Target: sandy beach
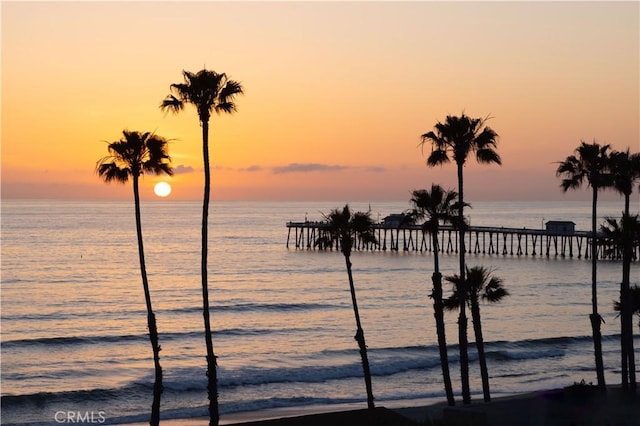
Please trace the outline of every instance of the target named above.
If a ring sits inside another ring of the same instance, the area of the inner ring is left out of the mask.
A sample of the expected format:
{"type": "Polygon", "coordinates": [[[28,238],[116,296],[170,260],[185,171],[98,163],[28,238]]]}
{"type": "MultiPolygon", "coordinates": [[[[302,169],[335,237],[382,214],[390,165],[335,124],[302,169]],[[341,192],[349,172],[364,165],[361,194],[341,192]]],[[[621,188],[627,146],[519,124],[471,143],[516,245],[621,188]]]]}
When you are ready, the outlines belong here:
{"type": "MultiPolygon", "coordinates": [[[[384,426],[427,425],[436,424],[448,426],[470,425],[477,426],[560,426],[569,425],[600,426],[604,425],[621,426],[640,426],[640,395],[624,394],[619,386],[609,386],[606,392],[600,392],[594,386],[575,385],[566,388],[535,392],[493,399],[489,404],[477,401],[465,406],[448,407],[445,402],[432,405],[408,406],[377,407],[374,412],[351,405],[328,407],[283,408],[225,415],[221,421],[221,425],[270,426],[302,426],[339,425],[350,426],[361,425],[384,426]]],[[[166,420],[161,423],[171,426],[208,426],[208,418],[166,420]]],[[[129,426],[142,426],[148,423],[136,423],[129,426]]]]}

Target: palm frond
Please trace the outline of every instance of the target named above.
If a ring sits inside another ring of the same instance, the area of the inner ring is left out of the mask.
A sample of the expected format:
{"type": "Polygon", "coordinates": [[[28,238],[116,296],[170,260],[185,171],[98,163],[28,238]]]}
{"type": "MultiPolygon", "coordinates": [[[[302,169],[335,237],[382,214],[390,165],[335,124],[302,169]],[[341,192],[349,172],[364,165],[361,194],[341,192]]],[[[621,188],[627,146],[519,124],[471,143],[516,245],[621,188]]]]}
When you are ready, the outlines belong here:
{"type": "Polygon", "coordinates": [[[482,295],[482,299],[490,303],[496,303],[500,302],[504,298],[511,294],[503,287],[503,280],[497,277],[492,277],[486,285],[484,291],[482,295]]]}
{"type": "Polygon", "coordinates": [[[225,84],[220,91],[219,98],[219,102],[216,106],[216,110],[218,113],[222,111],[223,112],[230,113],[236,111],[236,105],[234,99],[237,95],[244,94],[243,88],[240,83],[233,80],[227,80],[225,84]]]}
{"type": "Polygon", "coordinates": [[[581,187],[584,180],[584,175],[575,175],[574,177],[568,178],[562,180],[560,185],[564,192],[566,192],[571,189],[577,189],[581,187]]]}
{"type": "Polygon", "coordinates": [[[455,274],[450,276],[446,276],[445,280],[453,285],[452,292],[450,296],[443,299],[443,306],[445,310],[450,311],[454,311],[460,308],[460,296],[459,289],[461,281],[459,274],[455,274]]]}
{"type": "Polygon", "coordinates": [[[487,148],[483,148],[476,151],[476,158],[479,163],[488,164],[494,163],[500,165],[502,164],[501,158],[499,154],[493,149],[487,148]]]}
{"type": "Polygon", "coordinates": [[[173,171],[170,164],[171,160],[167,152],[167,140],[148,131],[144,133],[133,131],[123,130],[123,136],[120,140],[112,142],[108,146],[109,155],[98,161],[96,165],[96,173],[107,182],[116,181],[122,183],[127,182],[130,176],[134,177],[142,175],[146,172],[171,175],[173,171]]]}
{"type": "Polygon", "coordinates": [[[184,102],[176,97],[174,95],[170,94],[163,100],[160,106],[161,110],[166,111],[170,111],[174,113],[177,113],[184,109],[184,102]]]}
{"type": "Polygon", "coordinates": [[[440,223],[453,223],[457,215],[455,205],[458,195],[456,191],[444,189],[439,185],[433,183],[430,191],[423,189],[413,191],[411,201],[413,208],[408,215],[414,220],[426,218],[426,220],[423,224],[422,229],[423,232],[432,233],[438,231],[440,223]]]}
{"type": "Polygon", "coordinates": [[[605,218],[605,223],[601,225],[600,229],[605,239],[601,243],[604,247],[604,251],[605,255],[615,255],[618,251],[622,251],[628,247],[632,247],[640,241],[640,215],[627,215],[624,211],[619,221],[609,217],[605,218]]]}
{"type": "MultiPolygon", "coordinates": [[[[631,312],[636,315],[640,318],[640,286],[636,285],[629,288],[631,299],[631,312]]],[[[621,310],[621,304],[619,300],[613,300],[613,307],[614,311],[619,313],[621,310]]],[[[640,320],[639,322],[639,328],[640,326],[640,320]]]]}
{"type": "Polygon", "coordinates": [[[449,162],[450,160],[449,156],[446,150],[440,149],[434,149],[428,157],[426,161],[427,165],[431,167],[445,164],[449,162]]]}
{"type": "Polygon", "coordinates": [[[495,150],[497,146],[497,133],[489,127],[485,126],[486,119],[472,118],[463,113],[461,116],[447,116],[444,123],[439,122],[434,126],[435,130],[421,135],[422,146],[429,141],[432,145],[432,151],[427,160],[427,165],[431,167],[449,162],[449,152],[451,152],[454,161],[459,165],[464,164],[470,152],[475,152],[477,161],[481,163],[492,163],[501,164],[501,158],[495,150]]]}
{"type": "Polygon", "coordinates": [[[631,154],[628,147],[626,151],[618,152],[612,152],[610,156],[610,169],[612,173],[612,187],[618,192],[626,196],[630,196],[632,193],[636,182],[640,181],[640,153],[631,154]]]}
{"type": "Polygon", "coordinates": [[[184,83],[175,83],[170,86],[171,90],[174,94],[169,95],[163,102],[161,106],[162,109],[169,109],[175,112],[181,111],[186,103],[192,104],[196,109],[201,122],[208,122],[213,111],[220,113],[224,112],[229,113],[236,111],[236,105],[234,101],[235,96],[243,93],[243,89],[240,83],[229,79],[225,73],[218,73],[211,70],[203,69],[195,73],[187,71],[183,71],[184,83]]]}
{"type": "Polygon", "coordinates": [[[561,186],[565,192],[570,189],[576,189],[580,187],[585,180],[589,186],[597,189],[612,186],[614,181],[613,176],[610,172],[611,162],[609,155],[610,145],[601,145],[596,142],[589,144],[583,141],[575,150],[574,154],[567,157],[564,161],[559,163],[556,173],[557,177],[564,177],[561,186]]]}
{"type": "Polygon", "coordinates": [[[126,183],[131,175],[131,171],[127,168],[122,168],[117,165],[115,161],[103,162],[104,159],[98,162],[96,169],[97,174],[107,183],[115,182],[120,183],[126,183]]]}
{"type": "MultiPolygon", "coordinates": [[[[485,126],[474,138],[474,144],[478,150],[490,149],[491,150],[497,147],[497,143],[498,135],[492,128],[485,126]]],[[[483,127],[485,120],[478,121],[478,127],[483,127]]],[[[473,130],[477,133],[477,128],[473,130]]]]}
{"type": "Polygon", "coordinates": [[[327,215],[322,214],[327,222],[327,234],[321,244],[326,246],[330,242],[339,241],[343,253],[348,254],[351,252],[356,237],[366,244],[378,244],[373,231],[373,220],[371,219],[370,212],[356,212],[352,214],[348,204],[342,209],[334,209],[327,215]]]}

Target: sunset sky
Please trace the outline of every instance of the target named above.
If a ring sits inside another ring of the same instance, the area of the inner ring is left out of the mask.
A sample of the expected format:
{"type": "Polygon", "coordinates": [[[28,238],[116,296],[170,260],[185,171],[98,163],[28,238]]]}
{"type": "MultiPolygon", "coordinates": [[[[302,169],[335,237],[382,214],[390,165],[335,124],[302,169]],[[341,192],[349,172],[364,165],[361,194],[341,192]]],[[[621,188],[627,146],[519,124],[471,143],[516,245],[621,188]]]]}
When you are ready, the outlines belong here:
{"type": "Polygon", "coordinates": [[[226,73],[244,86],[245,95],[237,98],[238,113],[212,117],[210,138],[214,200],[332,200],[339,201],[408,200],[412,189],[429,187],[433,182],[453,189],[456,185],[455,165],[429,169],[419,145],[420,137],[448,115],[491,116],[487,123],[500,135],[498,149],[504,165],[478,165],[471,160],[465,170],[465,197],[469,200],[525,200],[590,199],[589,190],[563,195],[554,169],[584,140],[611,144],[614,149],[640,151],[640,4],[636,2],[431,2],[18,2],[2,1],[2,198],[131,199],[131,185],[103,184],[94,172],[96,161],[106,154],[107,143],[120,138],[122,130],[153,131],[169,140],[176,175],[168,179],[146,176],[142,183],[143,198],[153,199],[152,184],[165,179],[174,187],[169,199],[201,199],[203,181],[200,125],[192,106],[178,115],[165,114],[158,108],[171,83],[182,82],[182,70],[197,71],[204,68],[226,73]]]}

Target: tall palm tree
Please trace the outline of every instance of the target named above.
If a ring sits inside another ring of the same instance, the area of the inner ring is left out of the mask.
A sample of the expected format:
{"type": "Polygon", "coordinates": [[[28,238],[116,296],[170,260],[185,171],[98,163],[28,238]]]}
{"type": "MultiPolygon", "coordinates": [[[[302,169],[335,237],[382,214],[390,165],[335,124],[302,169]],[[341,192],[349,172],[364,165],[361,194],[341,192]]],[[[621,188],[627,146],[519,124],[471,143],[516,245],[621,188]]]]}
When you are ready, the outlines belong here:
{"type": "Polygon", "coordinates": [[[344,256],[349,280],[350,290],[356,325],[356,333],[354,337],[358,344],[362,363],[367,395],[368,409],[375,409],[370,369],[365,338],[360,318],[352,272],[352,264],[350,259],[353,246],[356,239],[366,244],[376,244],[373,228],[373,221],[369,213],[357,212],[352,214],[348,205],[341,209],[334,209],[326,216],[328,233],[316,242],[323,247],[330,246],[333,241],[338,243],[344,256]]]}
{"type": "Polygon", "coordinates": [[[218,391],[217,386],[217,363],[212,341],[210,320],[207,271],[208,249],[208,217],[211,186],[209,151],[209,122],[212,113],[232,113],[236,111],[235,96],[244,93],[241,84],[228,78],[226,74],[204,69],[195,73],[183,71],[184,82],[171,84],[170,88],[173,93],[167,96],[160,105],[161,109],[177,113],[183,110],[186,104],[192,104],[196,109],[202,130],[204,170],[205,175],[202,216],[201,265],[201,272],[203,303],[203,311],[207,357],[208,396],[209,400],[210,425],[217,426],[219,422],[218,391]]]}
{"type": "MultiPolygon", "coordinates": [[[[630,247],[622,247],[623,259],[623,270],[620,294],[621,294],[621,307],[622,311],[620,316],[621,324],[622,370],[622,384],[624,389],[628,388],[627,380],[631,385],[631,389],[635,390],[636,386],[635,361],[633,334],[633,326],[630,285],[630,274],[633,243],[628,237],[622,241],[630,247]]],[[[615,151],[611,153],[610,157],[613,182],[613,188],[624,196],[624,209],[621,224],[626,224],[625,229],[629,229],[630,224],[630,199],[637,182],[640,181],[640,153],[631,154],[629,148],[625,151],[619,152],[615,151]]]]}
{"type": "MultiPolygon", "coordinates": [[[[498,303],[505,297],[509,295],[508,291],[504,288],[502,279],[492,275],[492,271],[484,267],[476,266],[467,269],[468,298],[467,301],[472,314],[472,319],[476,342],[480,366],[484,399],[485,402],[491,402],[488,371],[486,363],[480,313],[480,300],[492,303],[498,303]]],[[[461,281],[459,275],[447,276],[446,280],[454,285],[453,293],[449,298],[445,299],[444,303],[446,310],[454,310],[459,308],[460,304],[460,294],[461,281]]]]}
{"type": "Polygon", "coordinates": [[[501,159],[496,151],[498,134],[485,124],[488,119],[470,118],[463,113],[460,117],[454,116],[447,116],[444,123],[439,122],[434,126],[435,130],[421,135],[421,147],[430,142],[432,149],[426,162],[429,167],[450,163],[450,154],[456,164],[458,183],[458,226],[460,248],[459,263],[459,268],[461,280],[461,289],[460,308],[458,323],[461,378],[463,403],[468,405],[471,401],[469,382],[469,365],[468,354],[467,321],[465,302],[467,293],[465,281],[465,256],[466,250],[464,237],[466,228],[464,221],[464,189],[463,170],[469,154],[474,153],[477,161],[484,164],[501,164],[501,159]]]}
{"type": "Polygon", "coordinates": [[[423,189],[413,191],[411,202],[414,210],[409,214],[417,220],[426,219],[423,223],[422,232],[431,234],[434,257],[434,272],[432,276],[432,291],[431,296],[433,303],[441,365],[447,401],[450,406],[454,406],[455,402],[452,387],[448,360],[444,316],[442,281],[442,275],[439,269],[439,245],[438,234],[441,223],[454,223],[457,216],[455,203],[458,196],[457,192],[451,190],[447,191],[437,184],[433,184],[430,191],[423,189]]]}
{"type": "Polygon", "coordinates": [[[606,218],[606,222],[601,227],[605,242],[611,245],[608,251],[615,252],[622,252],[623,265],[623,274],[620,293],[620,302],[618,307],[621,312],[621,340],[622,356],[621,361],[622,369],[622,385],[624,390],[630,389],[635,391],[636,387],[635,360],[633,337],[633,304],[630,283],[630,266],[633,255],[633,248],[640,240],[640,220],[638,215],[632,216],[624,212],[620,222],[612,218],[606,218]]]}
{"type": "Polygon", "coordinates": [[[139,186],[139,178],[146,173],[173,175],[168,152],[168,144],[166,139],[148,132],[143,133],[124,130],[122,139],[108,144],[109,154],[98,161],[96,165],[96,172],[106,183],[115,182],[124,184],[131,178],[133,186],[136,226],[140,267],[147,312],[147,321],[154,360],[155,372],[154,394],[150,421],[150,425],[158,425],[160,418],[160,401],[163,388],[162,381],[162,371],[159,354],[161,349],[158,340],[158,334],[155,315],[152,308],[150,293],[145,262],[141,222],[139,186]]]}
{"type": "Polygon", "coordinates": [[[574,154],[567,157],[564,161],[559,163],[556,173],[557,177],[563,177],[561,184],[563,191],[580,188],[585,181],[592,189],[592,224],[591,247],[592,275],[592,312],[590,319],[593,333],[595,361],[598,386],[605,389],[604,367],[602,354],[601,327],[602,317],[598,314],[597,293],[597,212],[598,190],[611,186],[612,180],[609,172],[610,166],[609,154],[610,144],[601,145],[596,142],[589,144],[583,141],[575,150],[574,154]]]}

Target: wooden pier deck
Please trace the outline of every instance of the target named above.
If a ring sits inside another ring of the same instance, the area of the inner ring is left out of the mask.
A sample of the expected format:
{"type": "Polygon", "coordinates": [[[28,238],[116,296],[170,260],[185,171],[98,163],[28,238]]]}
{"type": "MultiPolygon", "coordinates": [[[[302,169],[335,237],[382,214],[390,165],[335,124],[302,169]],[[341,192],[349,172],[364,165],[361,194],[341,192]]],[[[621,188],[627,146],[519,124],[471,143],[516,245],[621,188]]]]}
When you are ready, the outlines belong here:
{"type": "MultiPolygon", "coordinates": [[[[481,226],[470,226],[465,233],[466,252],[472,254],[512,256],[539,256],[569,258],[583,258],[588,259],[591,255],[591,231],[575,231],[568,233],[556,233],[541,229],[513,228],[481,226]]],[[[357,240],[353,250],[365,250],[429,252],[433,251],[431,235],[422,233],[421,225],[388,226],[382,223],[378,223],[373,226],[378,244],[367,244],[357,240]]],[[[293,230],[293,243],[296,249],[338,249],[338,246],[320,247],[317,243],[328,231],[328,224],[324,222],[304,221],[306,222],[287,222],[288,233],[286,245],[289,249],[293,230]]],[[[442,225],[438,237],[439,248],[441,253],[458,254],[458,231],[449,225],[442,225]]],[[[598,246],[598,259],[621,260],[622,256],[620,252],[607,255],[608,250],[611,246],[600,235],[598,246]]],[[[634,247],[634,261],[640,260],[640,243],[634,247]]]]}

